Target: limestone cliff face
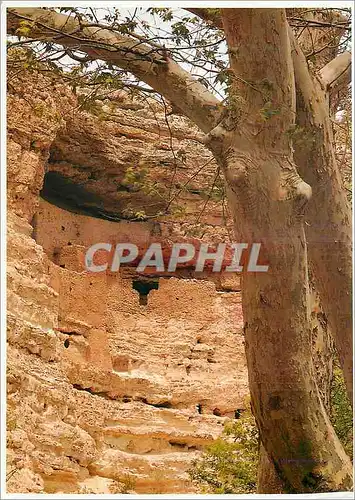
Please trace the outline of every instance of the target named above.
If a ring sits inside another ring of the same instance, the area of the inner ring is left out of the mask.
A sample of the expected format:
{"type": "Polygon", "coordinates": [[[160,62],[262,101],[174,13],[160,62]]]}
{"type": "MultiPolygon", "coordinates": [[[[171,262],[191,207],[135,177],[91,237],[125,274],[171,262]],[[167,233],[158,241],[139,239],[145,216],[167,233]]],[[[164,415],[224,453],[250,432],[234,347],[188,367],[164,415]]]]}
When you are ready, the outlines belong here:
{"type": "Polygon", "coordinates": [[[221,433],[226,418],[234,418],[235,411],[244,407],[248,388],[243,343],[239,280],[235,277],[204,274],[197,276],[182,270],[168,276],[138,276],[133,268],[123,268],[120,273],[107,272],[94,275],[85,271],[82,258],[85,248],[98,241],[131,241],[143,246],[155,237],[168,243],[188,235],[202,209],[198,224],[199,236],[210,242],[224,241],[225,232],[220,226],[224,215],[213,200],[207,204],[204,196],[214,178],[215,169],[199,140],[199,133],[181,117],[170,117],[169,128],[161,110],[130,103],[118,95],[109,120],[78,110],[76,97],[62,84],[37,74],[11,82],[8,100],[8,413],[8,491],[19,493],[95,492],[106,493],[127,490],[142,493],[195,492],[186,472],[192,459],[221,433]],[[182,190],[179,203],[185,207],[179,216],[165,214],[160,190],[169,185],[178,192],[185,183],[189,172],[207,162],[207,167],[195,176],[193,190],[182,190]],[[145,182],[151,189],[142,189],[126,175],[130,168],[144,169],[145,182]],[[137,221],[134,216],[143,206],[147,216],[161,212],[160,218],[137,221]]]}

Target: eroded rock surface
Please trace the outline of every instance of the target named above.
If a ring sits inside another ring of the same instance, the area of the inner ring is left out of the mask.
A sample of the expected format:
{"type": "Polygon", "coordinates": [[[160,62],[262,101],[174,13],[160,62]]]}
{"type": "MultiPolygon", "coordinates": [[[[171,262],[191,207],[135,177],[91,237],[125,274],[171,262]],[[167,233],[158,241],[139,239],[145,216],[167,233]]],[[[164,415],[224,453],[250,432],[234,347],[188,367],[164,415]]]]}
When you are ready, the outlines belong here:
{"type": "MultiPolygon", "coordinates": [[[[187,272],[168,276],[155,276],[157,286],[149,291],[143,301],[136,283],[143,279],[130,267],[118,273],[89,274],[81,265],[84,249],[94,242],[127,238],[141,246],[156,236],[167,243],[188,235],[206,201],[203,196],[215,174],[212,166],[195,179],[195,192],[185,191],[181,196],[185,211],[180,216],[164,213],[160,218],[138,222],[126,218],[145,207],[147,215],[165,210],[165,202],[153,191],[144,192],[126,181],[128,167],[146,168],[151,184],[164,185],[174,177],[174,190],[185,183],[192,166],[196,169],[209,159],[209,155],[199,142],[198,132],[184,119],[177,117],[170,119],[171,138],[163,115],[138,106],[127,107],[127,99],[117,99],[113,117],[106,120],[76,109],[76,97],[63,85],[39,75],[12,82],[8,102],[8,474],[8,491],[14,493],[107,493],[125,490],[143,493],[183,493],[195,491],[187,473],[191,460],[220,435],[226,418],[234,418],[236,410],[244,407],[248,389],[243,343],[239,277],[202,275],[197,279],[187,272]],[[61,197],[61,190],[52,187],[48,196],[40,197],[47,172],[56,174],[78,186],[74,193],[61,197]],[[170,145],[181,156],[178,169],[170,145]],[[80,195],[80,188],[90,195],[88,199],[80,195]]],[[[220,226],[223,216],[218,204],[211,200],[197,224],[202,239],[215,243],[224,239],[226,232],[220,226]]]]}

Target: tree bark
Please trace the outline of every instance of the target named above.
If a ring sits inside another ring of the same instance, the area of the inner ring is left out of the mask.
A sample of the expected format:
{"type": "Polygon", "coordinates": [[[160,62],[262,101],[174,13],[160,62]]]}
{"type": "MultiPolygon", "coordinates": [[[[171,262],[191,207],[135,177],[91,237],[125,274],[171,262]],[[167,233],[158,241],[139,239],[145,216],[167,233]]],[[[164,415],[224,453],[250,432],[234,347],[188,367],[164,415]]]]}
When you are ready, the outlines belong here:
{"type": "Polygon", "coordinates": [[[245,338],[252,406],[263,444],[286,490],[292,492],[340,491],[351,487],[351,465],[329,421],[316,384],[312,358],[306,245],[303,230],[303,211],[311,192],[310,188],[298,175],[293,161],[288,132],[293,125],[294,113],[294,87],[291,55],[285,12],[280,9],[222,9],[222,19],[229,49],[231,67],[236,77],[230,97],[230,116],[208,135],[207,143],[218,159],[225,174],[231,207],[235,218],[236,235],[240,241],[261,242],[263,250],[262,259],[270,265],[267,273],[243,273],[243,310],[245,321],[245,338]],[[234,96],[238,100],[233,107],[234,96]]]}
{"type": "MultiPolygon", "coordinates": [[[[319,297],[312,287],[310,288],[311,321],[312,343],[312,357],[316,380],[321,399],[328,415],[330,415],[330,408],[331,388],[333,372],[333,367],[334,349],[331,332],[330,332],[326,318],[320,307],[319,297]]],[[[261,444],[259,452],[259,461],[258,468],[257,489],[258,493],[267,494],[276,494],[285,493],[284,486],[267,454],[264,447],[261,444]]]]}
{"type": "Polygon", "coordinates": [[[270,459],[263,445],[261,444],[259,451],[258,475],[257,478],[257,493],[262,494],[281,494],[286,493],[283,483],[276,471],[274,465],[270,459]]]}
{"type": "Polygon", "coordinates": [[[293,47],[292,54],[294,66],[297,92],[297,121],[294,136],[295,160],[301,176],[312,186],[313,195],[307,207],[305,218],[306,222],[305,226],[310,264],[316,287],[329,322],[342,368],[349,398],[352,404],[353,398],[352,307],[352,240],[351,213],[343,187],[334,152],[333,136],[327,99],[327,90],[318,79],[311,77],[303,54],[293,38],[293,47]]]}

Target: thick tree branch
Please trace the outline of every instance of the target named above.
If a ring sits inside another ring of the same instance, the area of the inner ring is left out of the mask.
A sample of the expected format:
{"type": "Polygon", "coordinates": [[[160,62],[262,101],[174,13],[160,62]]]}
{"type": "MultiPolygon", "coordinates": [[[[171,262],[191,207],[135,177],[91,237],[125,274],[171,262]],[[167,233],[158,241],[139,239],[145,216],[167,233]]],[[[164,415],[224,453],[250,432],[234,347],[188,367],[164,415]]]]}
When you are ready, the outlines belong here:
{"type": "Polygon", "coordinates": [[[351,82],[351,52],[344,52],[335,58],[323,67],[319,72],[319,76],[326,89],[331,92],[337,91],[341,87],[347,85],[351,82]]]}
{"type": "Polygon", "coordinates": [[[37,8],[10,8],[8,12],[7,30],[11,34],[15,34],[22,20],[32,21],[33,24],[26,37],[40,39],[44,41],[51,41],[66,47],[86,53],[91,59],[100,59],[118,66],[130,72],[153,88],[177,106],[194,122],[205,132],[209,132],[218,122],[224,106],[198,81],[192,78],[190,74],[184,70],[170,58],[167,52],[144,44],[128,36],[98,27],[87,27],[73,17],[58,13],[54,11],[37,8]]]}
{"type": "Polygon", "coordinates": [[[219,9],[199,8],[188,8],[184,9],[186,10],[200,18],[208,24],[217,28],[222,29],[223,29],[223,25],[221,16],[220,11],[219,9]]]}
{"type": "Polygon", "coordinates": [[[347,20],[335,22],[324,22],[317,19],[308,19],[290,16],[288,19],[291,25],[293,26],[292,21],[297,21],[295,27],[301,27],[308,26],[306,27],[325,28],[335,28],[343,30],[351,30],[350,22],[347,20]]]}
{"type": "Polygon", "coordinates": [[[305,226],[310,264],[316,287],[329,322],[344,375],[350,401],[353,400],[352,310],[352,243],[351,212],[347,202],[333,148],[333,136],[328,104],[320,83],[311,77],[305,57],[290,29],[290,36],[293,48],[292,53],[297,93],[297,126],[303,131],[301,140],[294,140],[295,159],[300,175],[312,186],[313,194],[305,215],[307,223],[305,226]]]}

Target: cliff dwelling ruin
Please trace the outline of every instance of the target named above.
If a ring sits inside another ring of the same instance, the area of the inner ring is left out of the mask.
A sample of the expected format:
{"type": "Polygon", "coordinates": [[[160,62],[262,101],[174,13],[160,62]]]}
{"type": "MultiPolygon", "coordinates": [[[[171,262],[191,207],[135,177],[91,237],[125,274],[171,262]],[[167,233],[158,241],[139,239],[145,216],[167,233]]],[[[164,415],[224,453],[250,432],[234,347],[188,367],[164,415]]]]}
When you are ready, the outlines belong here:
{"type": "MultiPolygon", "coordinates": [[[[205,200],[202,195],[207,173],[196,180],[193,190],[185,193],[181,203],[185,206],[184,215],[132,221],[124,210],[128,205],[133,212],[143,205],[152,212],[160,209],[159,197],[133,189],[124,181],[127,170],[136,165],[146,165],[157,179],[166,179],[172,160],[168,132],[162,110],[156,109],[158,124],[150,108],[126,109],[130,102],[124,94],[116,101],[114,121],[103,121],[88,112],[75,111],[75,96],[61,83],[48,90],[50,82],[40,74],[18,81],[8,97],[8,398],[9,450],[9,491],[46,493],[111,492],[118,478],[131,477],[137,493],[183,493],[196,491],[187,473],[190,463],[204,448],[221,434],[226,419],[238,418],[248,392],[246,366],[244,355],[239,277],[205,272],[195,274],[183,266],[172,273],[138,275],[133,267],[123,266],[118,273],[88,274],[83,267],[85,248],[98,241],[130,241],[141,247],[156,239],[169,247],[173,240],[186,241],[205,200]]],[[[184,150],[186,159],[179,167],[176,182],[185,182],[187,165],[206,163],[209,155],[199,141],[198,133],[184,118],[172,116],[171,121],[174,151],[184,150]]],[[[222,216],[219,205],[211,201],[197,225],[203,240],[214,243],[223,239],[222,216]]],[[[212,166],[207,176],[214,175],[212,166]]]]}

